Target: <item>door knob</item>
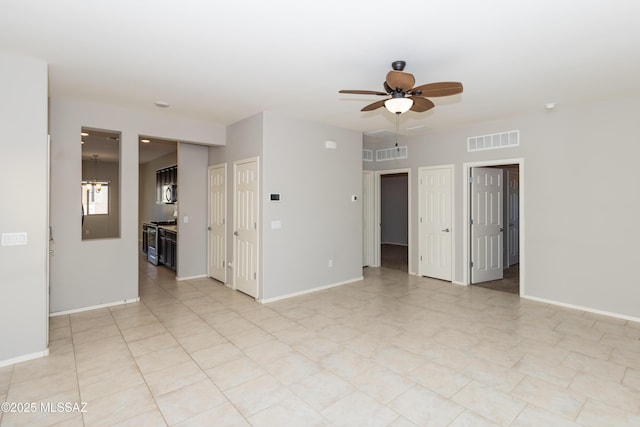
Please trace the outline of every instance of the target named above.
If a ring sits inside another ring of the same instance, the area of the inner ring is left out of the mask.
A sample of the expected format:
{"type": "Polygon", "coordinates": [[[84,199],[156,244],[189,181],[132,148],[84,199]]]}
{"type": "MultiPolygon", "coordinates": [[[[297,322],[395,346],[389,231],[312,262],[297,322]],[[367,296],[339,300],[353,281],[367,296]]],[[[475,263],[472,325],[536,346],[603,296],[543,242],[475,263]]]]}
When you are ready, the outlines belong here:
{"type": "Polygon", "coordinates": [[[504,228],[502,227],[500,227],[499,231],[502,232],[504,231],[504,228]]]}
{"type": "Polygon", "coordinates": [[[440,231],[445,232],[449,233],[448,232],[450,231],[449,228],[447,228],[440,231]]]}
{"type": "Polygon", "coordinates": [[[210,226],[206,228],[209,229],[207,230],[211,231],[211,227],[210,226]]]}
{"type": "Polygon", "coordinates": [[[239,235],[238,231],[236,231],[232,234],[234,234],[234,236],[238,236],[239,235]]]}

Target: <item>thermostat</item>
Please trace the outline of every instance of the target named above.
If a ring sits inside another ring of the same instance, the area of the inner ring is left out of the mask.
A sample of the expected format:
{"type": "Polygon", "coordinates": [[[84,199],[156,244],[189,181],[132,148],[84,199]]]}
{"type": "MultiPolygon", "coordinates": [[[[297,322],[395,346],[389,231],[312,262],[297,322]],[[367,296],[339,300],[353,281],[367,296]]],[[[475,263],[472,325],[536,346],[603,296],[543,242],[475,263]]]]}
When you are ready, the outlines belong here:
{"type": "Polygon", "coordinates": [[[270,196],[270,201],[280,201],[280,194],[278,193],[271,193],[270,196]]]}

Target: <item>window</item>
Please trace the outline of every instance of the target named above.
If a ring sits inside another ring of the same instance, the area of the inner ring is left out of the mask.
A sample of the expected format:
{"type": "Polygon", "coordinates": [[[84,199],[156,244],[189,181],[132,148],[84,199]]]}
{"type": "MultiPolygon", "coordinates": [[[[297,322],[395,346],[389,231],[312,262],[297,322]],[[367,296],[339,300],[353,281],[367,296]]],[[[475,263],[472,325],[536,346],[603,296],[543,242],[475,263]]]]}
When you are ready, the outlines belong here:
{"type": "Polygon", "coordinates": [[[109,215],[109,182],[82,181],[82,206],[84,215],[109,215]]]}

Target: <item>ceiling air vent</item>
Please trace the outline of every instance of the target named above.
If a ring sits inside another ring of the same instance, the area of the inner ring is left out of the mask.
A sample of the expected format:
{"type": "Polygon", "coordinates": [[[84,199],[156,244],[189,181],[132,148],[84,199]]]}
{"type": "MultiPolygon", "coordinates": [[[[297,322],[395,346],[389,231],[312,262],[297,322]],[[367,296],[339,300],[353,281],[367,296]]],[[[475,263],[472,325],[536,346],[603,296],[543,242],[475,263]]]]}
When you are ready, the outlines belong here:
{"type": "Polygon", "coordinates": [[[470,152],[487,150],[519,146],[519,130],[511,131],[486,135],[471,137],[467,138],[467,151],[470,152]]]}
{"type": "Polygon", "coordinates": [[[362,161],[369,162],[373,162],[373,150],[365,149],[363,149],[362,152],[362,161]]]}
{"type": "Polygon", "coordinates": [[[408,154],[407,146],[402,146],[398,147],[393,147],[385,149],[376,150],[376,162],[382,161],[386,161],[398,159],[406,159],[408,154]]]}

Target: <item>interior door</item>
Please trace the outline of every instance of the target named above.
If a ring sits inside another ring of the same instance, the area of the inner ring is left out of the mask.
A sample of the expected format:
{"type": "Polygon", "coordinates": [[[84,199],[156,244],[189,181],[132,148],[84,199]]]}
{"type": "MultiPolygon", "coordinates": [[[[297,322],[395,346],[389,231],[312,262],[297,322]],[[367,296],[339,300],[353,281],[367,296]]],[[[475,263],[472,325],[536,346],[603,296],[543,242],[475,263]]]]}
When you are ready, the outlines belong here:
{"type": "Polygon", "coordinates": [[[519,263],[519,169],[512,168],[507,170],[507,210],[508,217],[506,220],[508,233],[507,235],[508,257],[508,267],[519,263]]]}
{"type": "Polygon", "coordinates": [[[419,243],[420,247],[419,264],[419,275],[451,281],[452,279],[452,170],[449,166],[445,168],[421,168],[419,172],[419,243]]]}
{"type": "Polygon", "coordinates": [[[208,213],[208,276],[213,278],[223,283],[227,283],[226,276],[226,211],[226,199],[227,195],[226,180],[227,168],[225,163],[221,165],[211,166],[208,170],[209,193],[208,200],[209,204],[208,213]]]}
{"type": "Polygon", "coordinates": [[[472,211],[471,218],[471,263],[471,283],[479,283],[503,278],[503,209],[502,205],[503,195],[503,170],[496,168],[478,168],[471,168],[471,207],[472,211]]]}
{"type": "Polygon", "coordinates": [[[259,186],[258,163],[256,159],[251,159],[234,163],[234,270],[234,288],[253,297],[258,299],[258,231],[259,209],[259,186]]]}

